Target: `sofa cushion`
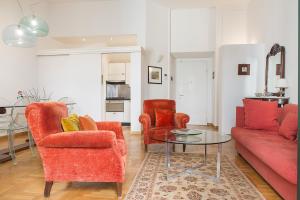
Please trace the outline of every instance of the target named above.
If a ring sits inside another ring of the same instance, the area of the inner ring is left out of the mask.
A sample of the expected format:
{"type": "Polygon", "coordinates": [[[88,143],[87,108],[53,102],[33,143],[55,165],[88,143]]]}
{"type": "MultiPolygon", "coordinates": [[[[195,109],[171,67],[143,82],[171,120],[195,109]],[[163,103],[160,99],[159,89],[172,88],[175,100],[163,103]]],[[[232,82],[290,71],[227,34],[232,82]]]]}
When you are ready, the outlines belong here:
{"type": "Polygon", "coordinates": [[[173,110],[165,109],[155,109],[155,115],[156,123],[156,127],[161,127],[174,126],[174,116],[175,112],[173,110]]]}
{"type": "Polygon", "coordinates": [[[242,101],[244,102],[245,112],[245,127],[251,129],[263,130],[278,131],[279,126],[278,121],[278,103],[274,101],[274,102],[263,101],[259,100],[245,99],[242,101]]]}
{"type": "Polygon", "coordinates": [[[297,113],[291,113],[293,112],[289,113],[284,117],[284,118],[279,129],[279,135],[281,135],[286,138],[290,140],[295,140],[297,138],[298,124],[298,117],[297,113]]]}
{"type": "Polygon", "coordinates": [[[297,142],[288,140],[279,135],[274,135],[271,131],[254,130],[236,127],[232,129],[232,136],[238,143],[242,145],[252,153],[260,160],[268,166],[274,171],[291,183],[297,184],[297,142]]]}
{"type": "Polygon", "coordinates": [[[297,115],[298,111],[298,105],[296,104],[288,104],[284,105],[284,106],[280,115],[278,119],[278,120],[281,124],[288,113],[296,113],[297,115]]]}

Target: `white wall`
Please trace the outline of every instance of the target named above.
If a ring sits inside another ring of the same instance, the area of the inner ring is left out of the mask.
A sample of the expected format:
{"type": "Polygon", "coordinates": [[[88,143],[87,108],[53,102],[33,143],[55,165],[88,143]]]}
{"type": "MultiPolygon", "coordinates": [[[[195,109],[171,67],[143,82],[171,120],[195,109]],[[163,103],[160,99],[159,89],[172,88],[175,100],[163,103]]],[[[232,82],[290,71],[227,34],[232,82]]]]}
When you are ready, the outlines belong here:
{"type": "Polygon", "coordinates": [[[215,70],[214,68],[215,74],[214,85],[216,86],[214,92],[214,116],[213,114],[214,120],[214,125],[219,125],[219,116],[220,114],[219,101],[221,93],[220,82],[220,76],[221,74],[219,70],[220,68],[220,56],[219,51],[222,45],[235,44],[246,44],[247,42],[247,10],[246,4],[238,5],[230,5],[230,3],[227,5],[220,5],[216,7],[216,39],[215,64],[215,70]]]}
{"type": "Polygon", "coordinates": [[[235,126],[236,114],[236,106],[243,106],[242,99],[248,96],[253,96],[256,91],[257,93],[257,88],[259,76],[258,72],[260,67],[264,64],[264,54],[263,56],[264,49],[264,45],[223,45],[220,50],[220,55],[219,84],[220,94],[218,99],[219,105],[219,129],[221,133],[229,134],[231,129],[231,128],[235,126]],[[238,64],[250,64],[250,76],[241,76],[237,75],[238,69],[238,64]]]}
{"type": "Polygon", "coordinates": [[[289,86],[287,90],[287,95],[290,96],[290,100],[293,104],[298,102],[298,0],[251,0],[249,4],[248,13],[248,43],[263,43],[267,46],[264,53],[265,57],[273,44],[278,43],[286,48],[286,79],[288,80],[289,86]]]}
{"type": "MultiPolygon", "coordinates": [[[[18,90],[28,90],[37,87],[36,61],[35,52],[35,48],[23,48],[9,47],[4,44],[1,36],[0,45],[0,70],[1,74],[0,83],[0,92],[1,90],[0,98],[4,98],[13,104],[16,100],[18,90]]],[[[0,26],[1,34],[5,27],[11,24],[17,24],[21,18],[22,14],[18,6],[17,1],[4,0],[6,1],[0,1],[0,26]]]]}
{"type": "Polygon", "coordinates": [[[49,93],[53,93],[52,99],[56,100],[62,97],[69,97],[77,103],[74,111],[80,115],[88,114],[89,115],[96,120],[101,120],[101,107],[102,103],[101,94],[101,54],[80,54],[76,55],[67,55],[45,56],[38,56],[38,84],[40,88],[44,88],[49,93]]]}
{"type": "Polygon", "coordinates": [[[214,51],[216,42],[215,37],[215,26],[216,22],[215,15],[215,8],[201,8],[197,9],[175,9],[171,11],[171,52],[205,52],[214,51]]]}
{"type": "Polygon", "coordinates": [[[169,31],[168,33],[169,25],[169,9],[165,7],[160,6],[158,3],[151,0],[147,0],[146,18],[146,43],[144,55],[145,60],[143,71],[144,76],[143,81],[144,99],[164,98],[168,98],[168,77],[162,76],[162,84],[148,84],[148,79],[147,75],[148,71],[148,66],[153,66],[162,67],[162,74],[168,74],[169,69],[169,65],[168,61],[170,53],[168,48],[169,44],[169,31]]]}
{"type": "Polygon", "coordinates": [[[78,36],[109,35],[113,35],[136,34],[138,37],[139,45],[144,46],[145,42],[145,0],[119,0],[117,1],[81,1],[75,2],[71,1],[61,2],[59,1],[49,4],[49,26],[52,27],[51,36],[78,36]]]}

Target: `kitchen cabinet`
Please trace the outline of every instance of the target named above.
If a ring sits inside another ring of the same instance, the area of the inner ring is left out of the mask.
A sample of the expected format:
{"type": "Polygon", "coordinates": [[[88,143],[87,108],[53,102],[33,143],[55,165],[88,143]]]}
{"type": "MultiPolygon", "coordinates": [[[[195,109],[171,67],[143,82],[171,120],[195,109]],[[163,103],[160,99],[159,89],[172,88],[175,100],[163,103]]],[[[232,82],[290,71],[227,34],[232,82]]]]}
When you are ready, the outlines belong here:
{"type": "Polygon", "coordinates": [[[108,121],[116,121],[123,122],[124,120],[124,112],[106,112],[105,120],[108,121]]]}
{"type": "Polygon", "coordinates": [[[108,75],[107,80],[110,81],[125,81],[126,77],[126,64],[124,63],[109,63],[108,68],[108,75]]]}

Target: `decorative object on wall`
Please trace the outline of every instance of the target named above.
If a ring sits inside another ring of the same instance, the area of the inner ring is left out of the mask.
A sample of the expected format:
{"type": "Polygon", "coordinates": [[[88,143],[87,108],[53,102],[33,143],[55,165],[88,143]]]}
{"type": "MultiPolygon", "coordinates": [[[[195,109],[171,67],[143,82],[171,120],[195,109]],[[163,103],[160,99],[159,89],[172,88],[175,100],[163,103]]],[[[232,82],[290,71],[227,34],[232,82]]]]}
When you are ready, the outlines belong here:
{"type": "Polygon", "coordinates": [[[5,28],[2,34],[2,39],[5,44],[9,46],[19,47],[23,47],[27,48],[36,46],[37,37],[40,37],[47,36],[49,31],[48,24],[42,19],[41,18],[34,15],[30,16],[24,16],[24,12],[19,0],[17,0],[19,6],[22,13],[24,17],[20,20],[19,24],[15,25],[10,25],[5,28]]]}
{"type": "Polygon", "coordinates": [[[282,78],[280,79],[278,79],[276,84],[276,88],[279,88],[280,89],[279,94],[280,97],[283,97],[285,94],[285,89],[288,88],[288,84],[286,79],[282,78]]]}
{"type": "MultiPolygon", "coordinates": [[[[269,77],[279,75],[281,80],[285,78],[285,47],[280,45],[276,43],[276,44],[273,45],[269,53],[267,54],[266,59],[265,79],[265,87],[264,91],[266,95],[270,94],[271,95],[279,95],[275,93],[271,93],[273,92],[269,90],[268,85],[270,85],[271,84],[267,81],[271,80],[273,80],[269,77]],[[280,64],[276,64],[276,66],[269,66],[269,62],[270,58],[275,56],[278,54],[280,54],[280,64]],[[271,67],[276,67],[276,74],[268,74],[273,71],[268,68],[271,67]]],[[[283,90],[284,92],[284,89],[283,90]]]]}
{"type": "Polygon", "coordinates": [[[239,64],[238,67],[238,75],[250,75],[250,64],[239,64]]]}
{"type": "Polygon", "coordinates": [[[162,68],[160,67],[148,66],[148,83],[151,84],[162,84],[162,68]]]}

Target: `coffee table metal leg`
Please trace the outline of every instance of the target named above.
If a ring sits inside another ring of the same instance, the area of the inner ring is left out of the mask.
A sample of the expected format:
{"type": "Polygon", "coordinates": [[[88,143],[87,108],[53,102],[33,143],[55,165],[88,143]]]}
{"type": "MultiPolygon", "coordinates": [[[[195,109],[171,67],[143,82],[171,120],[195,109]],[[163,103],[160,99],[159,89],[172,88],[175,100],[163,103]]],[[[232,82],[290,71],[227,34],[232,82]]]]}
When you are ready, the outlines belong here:
{"type": "Polygon", "coordinates": [[[207,145],[205,145],[205,150],[204,159],[204,163],[206,166],[207,156],[207,145]]]}
{"type": "Polygon", "coordinates": [[[221,158],[222,144],[218,144],[217,160],[217,175],[216,179],[218,182],[220,178],[221,168],[221,158]]]}
{"type": "Polygon", "coordinates": [[[166,169],[166,180],[168,180],[168,172],[170,165],[170,157],[169,152],[170,152],[169,148],[169,144],[167,141],[165,144],[165,155],[166,169]]]}

